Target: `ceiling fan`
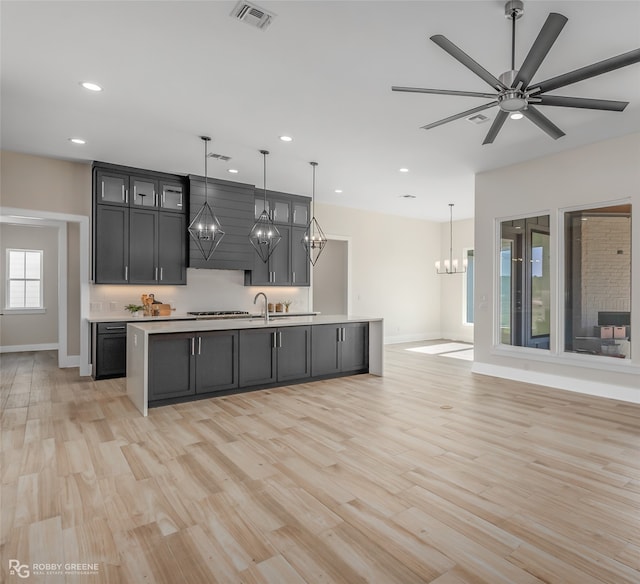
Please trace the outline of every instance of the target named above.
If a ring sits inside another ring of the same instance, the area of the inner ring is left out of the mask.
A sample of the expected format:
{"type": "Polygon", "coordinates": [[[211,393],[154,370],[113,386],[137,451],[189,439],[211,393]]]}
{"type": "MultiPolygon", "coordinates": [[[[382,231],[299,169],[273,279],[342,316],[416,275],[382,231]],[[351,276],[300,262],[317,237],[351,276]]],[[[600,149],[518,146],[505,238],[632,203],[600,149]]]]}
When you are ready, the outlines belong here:
{"type": "Polygon", "coordinates": [[[487,98],[493,99],[488,103],[423,126],[427,130],[461,118],[467,117],[497,105],[500,110],[496,116],[482,144],[492,144],[510,114],[515,119],[525,116],[555,140],[566,134],[534,106],[557,106],[612,111],[623,111],[629,102],[548,95],[547,92],[633,64],[640,62],[640,48],[537,83],[532,83],[532,79],[568,20],[565,16],[557,13],[550,13],[519,70],[515,69],[515,46],[516,22],[524,13],[524,4],[522,0],[508,0],[505,5],[505,17],[512,20],[511,70],[495,77],[443,35],[433,35],[431,40],[491,86],[496,93],[404,87],[393,86],[392,91],[487,98]]]}

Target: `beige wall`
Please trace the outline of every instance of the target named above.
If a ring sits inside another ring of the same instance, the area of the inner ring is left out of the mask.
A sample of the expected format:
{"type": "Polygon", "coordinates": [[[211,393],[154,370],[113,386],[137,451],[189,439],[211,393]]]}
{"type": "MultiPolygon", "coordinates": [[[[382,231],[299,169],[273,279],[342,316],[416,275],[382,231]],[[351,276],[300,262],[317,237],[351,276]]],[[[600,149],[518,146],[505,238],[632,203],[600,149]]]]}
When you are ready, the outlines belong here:
{"type": "MultiPolygon", "coordinates": [[[[91,163],[80,163],[18,153],[3,151],[0,154],[0,206],[11,208],[86,216],[91,217],[91,163]]],[[[68,272],[67,293],[67,351],[69,355],[78,355],[80,351],[80,299],[79,262],[80,240],[78,224],[70,222],[67,226],[67,268],[68,272]]]]}
{"type": "Polygon", "coordinates": [[[4,151],[0,155],[0,204],[5,207],[9,207],[87,216],[91,216],[91,164],[65,161],[56,159],[4,151]]]}
{"type": "MultiPolygon", "coordinates": [[[[441,293],[442,300],[440,324],[442,337],[448,339],[473,342],[474,334],[474,327],[463,322],[464,317],[466,274],[440,275],[441,293]]],[[[466,254],[466,249],[474,249],[474,219],[453,221],[453,259],[457,258],[460,266],[466,254]]],[[[440,231],[441,261],[448,258],[449,254],[450,240],[449,236],[450,232],[449,223],[441,223],[440,231]]]]}
{"type": "Polygon", "coordinates": [[[348,310],[348,241],[329,239],[326,244],[320,257],[313,268],[313,310],[326,314],[346,314],[348,310]]]}
{"type": "MultiPolygon", "coordinates": [[[[602,394],[602,388],[624,388],[615,394],[628,399],[639,399],[640,343],[634,342],[631,363],[605,357],[564,354],[560,333],[564,292],[558,266],[563,259],[563,250],[559,248],[559,227],[564,209],[586,205],[603,206],[609,202],[627,199],[633,204],[632,233],[640,232],[640,135],[636,133],[478,175],[476,179],[475,228],[476,276],[475,370],[530,380],[546,380],[545,384],[572,389],[602,394]],[[494,334],[496,282],[494,276],[496,268],[496,219],[549,213],[551,217],[552,322],[552,351],[547,351],[514,347],[509,354],[494,344],[494,334]]],[[[640,237],[632,237],[632,331],[640,331],[640,237]]]]}
{"type": "Polygon", "coordinates": [[[440,254],[440,225],[433,222],[387,215],[372,212],[316,203],[316,217],[327,235],[351,237],[351,312],[355,315],[384,317],[385,342],[399,342],[440,337],[440,281],[433,267],[440,254]]]}
{"type": "Polygon", "coordinates": [[[6,311],[6,290],[4,285],[0,287],[0,303],[3,309],[2,324],[0,331],[0,344],[1,348],[57,344],[58,340],[58,229],[51,227],[41,227],[22,225],[14,225],[3,223],[0,228],[0,272],[5,283],[6,265],[6,248],[37,250],[43,250],[43,297],[45,312],[28,314],[6,311]]]}

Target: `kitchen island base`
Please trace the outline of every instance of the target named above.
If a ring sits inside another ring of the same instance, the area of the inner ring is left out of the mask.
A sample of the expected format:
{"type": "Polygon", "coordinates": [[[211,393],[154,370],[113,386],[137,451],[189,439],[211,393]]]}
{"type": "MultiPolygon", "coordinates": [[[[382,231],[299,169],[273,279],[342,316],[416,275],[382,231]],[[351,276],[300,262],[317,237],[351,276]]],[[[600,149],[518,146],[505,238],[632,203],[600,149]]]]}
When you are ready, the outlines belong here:
{"type": "Polygon", "coordinates": [[[257,319],[238,321],[199,321],[164,323],[129,323],[127,334],[127,394],[142,414],[146,416],[149,407],[194,400],[364,373],[382,375],[383,319],[359,318],[339,315],[294,317],[277,321],[277,326],[257,319]]]}

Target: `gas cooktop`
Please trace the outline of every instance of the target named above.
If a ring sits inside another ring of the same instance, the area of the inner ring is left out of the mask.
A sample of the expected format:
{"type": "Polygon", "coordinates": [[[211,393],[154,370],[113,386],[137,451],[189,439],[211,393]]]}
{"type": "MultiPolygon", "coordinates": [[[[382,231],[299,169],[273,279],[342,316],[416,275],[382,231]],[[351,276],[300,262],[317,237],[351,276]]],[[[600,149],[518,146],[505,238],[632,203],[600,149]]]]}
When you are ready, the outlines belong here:
{"type": "Polygon", "coordinates": [[[187,314],[194,316],[200,317],[215,318],[240,318],[248,316],[250,312],[244,311],[233,310],[231,311],[195,311],[187,312],[187,314]]]}

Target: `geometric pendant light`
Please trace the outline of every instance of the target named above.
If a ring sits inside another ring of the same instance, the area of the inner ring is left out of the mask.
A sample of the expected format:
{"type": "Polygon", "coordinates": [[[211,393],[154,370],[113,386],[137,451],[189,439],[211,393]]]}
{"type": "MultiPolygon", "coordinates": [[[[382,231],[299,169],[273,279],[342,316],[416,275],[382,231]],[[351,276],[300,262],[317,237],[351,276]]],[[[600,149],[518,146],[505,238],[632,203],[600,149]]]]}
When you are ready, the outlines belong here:
{"type": "Polygon", "coordinates": [[[435,264],[436,270],[438,274],[447,274],[466,273],[467,265],[466,258],[463,262],[462,268],[458,268],[458,260],[453,258],[452,247],[453,249],[452,240],[452,232],[453,228],[452,221],[452,212],[454,204],[449,202],[450,212],[450,241],[449,258],[443,261],[444,266],[441,270],[441,262],[436,260],[435,264]]]}
{"type": "Polygon", "coordinates": [[[305,248],[311,262],[314,266],[327,243],[327,239],[324,233],[315,217],[314,207],[315,189],[315,173],[318,162],[309,162],[313,169],[312,195],[311,208],[311,212],[312,218],[308,224],[301,242],[305,248]]]}
{"type": "Polygon", "coordinates": [[[208,142],[212,139],[207,136],[200,136],[205,145],[205,202],[189,225],[188,230],[205,260],[209,260],[220,243],[225,234],[217,218],[208,202],[208,178],[207,174],[208,142]]]}
{"type": "Polygon", "coordinates": [[[280,233],[269,216],[266,195],[266,156],[270,153],[265,150],[259,150],[263,157],[263,179],[264,201],[263,210],[250,231],[249,239],[262,261],[266,263],[276,247],[282,238],[280,233]]]}

